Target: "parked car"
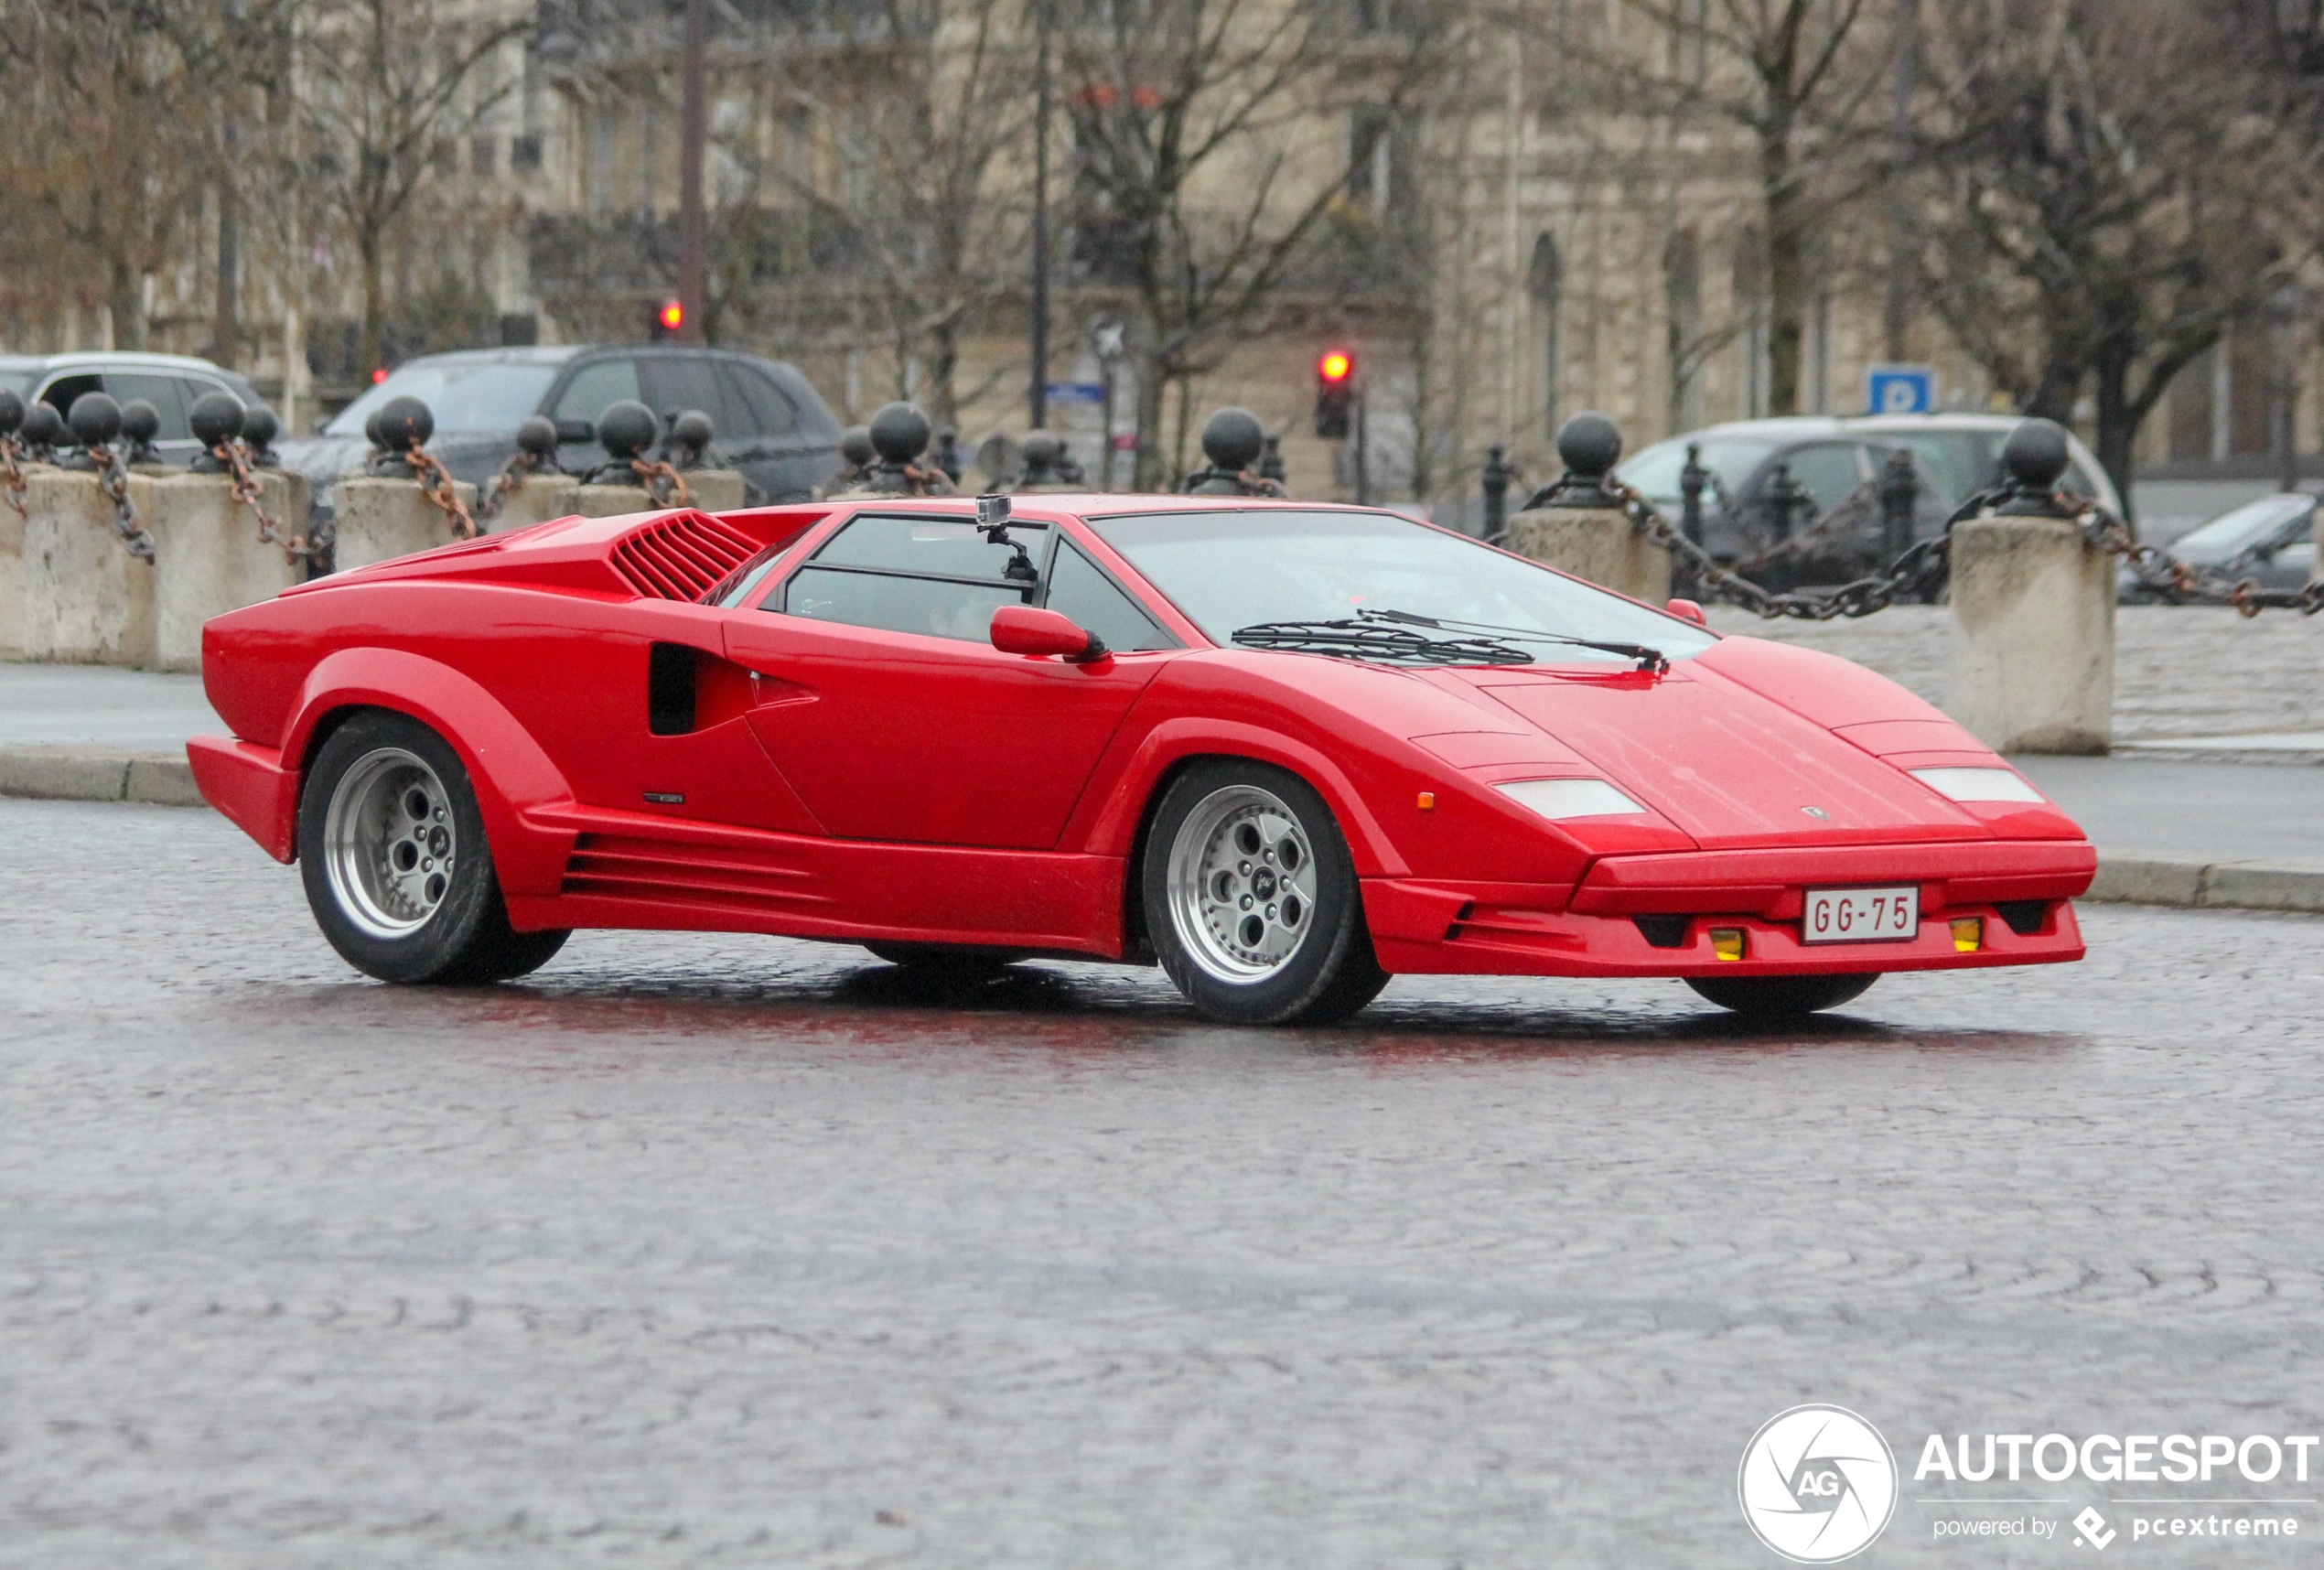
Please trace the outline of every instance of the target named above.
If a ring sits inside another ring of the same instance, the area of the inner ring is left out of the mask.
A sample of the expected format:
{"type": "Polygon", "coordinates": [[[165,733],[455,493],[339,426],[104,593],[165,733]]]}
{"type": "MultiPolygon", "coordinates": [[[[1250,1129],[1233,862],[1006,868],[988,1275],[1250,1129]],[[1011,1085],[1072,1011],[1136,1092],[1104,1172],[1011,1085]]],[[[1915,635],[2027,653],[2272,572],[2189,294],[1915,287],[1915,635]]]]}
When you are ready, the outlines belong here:
{"type": "Polygon", "coordinates": [[[183,464],[199,449],[188,428],[188,412],[194,401],[206,393],[226,390],[251,405],[261,402],[255,390],[242,375],[198,358],[137,351],[82,351],[44,356],[0,356],[0,387],[16,392],[24,399],[44,401],[67,414],[74,400],[86,392],[102,391],[120,401],[145,399],[160,415],[156,446],[165,460],[183,464]]]}
{"type": "Polygon", "coordinates": [[[388,982],[494,983],[535,970],[576,928],[728,930],[860,944],[897,965],[974,975],[1035,955],[1158,963],[1196,1007],[1238,1024],[1330,1020],[1362,1008],[1393,973],[1679,978],[1720,1007],[1782,1016],[1845,1004],[1884,973],[2065,962],[2083,956],[2073,909],[2097,863],[2077,825],[2000,757],[1910,692],[1827,652],[1709,631],[1691,606],[1660,612],[1459,534],[1381,511],[1251,498],[1035,494],[1014,517],[983,499],[931,498],[591,520],[447,546],[307,584],[205,625],[204,690],[231,735],[196,737],[188,751],[200,792],[279,862],[298,864],[317,924],[350,964],[388,982]]]}
{"type": "MultiPolygon", "coordinates": [[[[1840,422],[1845,428],[1909,446],[1922,458],[1942,484],[1951,507],[1956,507],[1975,491],[2004,482],[2000,450],[2024,417],[2013,414],[1964,413],[1860,416],[1840,422]]],[[[2069,431],[2069,466],[2060,484],[2070,494],[2094,499],[2116,518],[2124,515],[2123,500],[2095,456],[2069,431]]]]}
{"type": "MultiPolygon", "coordinates": [[[[1690,446],[1697,449],[1701,465],[1713,478],[1702,496],[1703,543],[1713,556],[1725,563],[1748,562],[1768,551],[1781,538],[1769,500],[1779,464],[1813,501],[1813,514],[1791,518],[1793,535],[1856,499],[1855,510],[1845,525],[1812,554],[1753,575],[1770,584],[1843,581],[1867,573],[1883,562],[1887,538],[1876,484],[1888,458],[1905,444],[1857,435],[1833,418],[1804,417],[1724,424],[1654,444],[1620,465],[1616,473],[1676,522],[1684,511],[1681,479],[1690,446]]],[[[1951,506],[1940,477],[1915,453],[1914,540],[1940,533],[1951,506]]]]}
{"type": "Polygon", "coordinates": [[[558,423],[563,467],[578,471],[608,461],[594,435],[594,422],[610,403],[638,400],[658,413],[700,408],[713,421],[716,454],[743,475],[753,504],[805,500],[839,468],[842,425],[804,376],[788,364],[727,349],[677,346],[619,345],[501,348],[428,355],[407,361],[343,410],[313,436],[277,442],[286,465],[309,476],[319,516],[333,509],[331,488],[339,477],[362,471],[370,450],[363,425],[390,398],[412,394],[428,404],[436,428],[428,448],[457,480],[487,484],[517,451],[513,434],[522,419],[541,414],[558,423]]]}
{"type": "MultiPolygon", "coordinates": [[[[2254,500],[2215,517],[2169,544],[2170,554],[2221,577],[2235,581],[2254,580],[2264,588],[2298,590],[2318,575],[2317,495],[2281,491],[2254,500]]],[[[2125,565],[2118,574],[2118,599],[2123,603],[2154,602],[2164,598],[2148,589],[2125,565]]]]}
{"type": "MultiPolygon", "coordinates": [[[[2000,481],[1999,450],[2021,418],[2002,414],[1942,414],[1858,417],[1803,416],[1724,423],[1652,445],[1619,466],[1618,474],[1676,522],[1683,507],[1680,479],[1690,444],[1699,449],[1701,465],[1716,478],[1702,498],[1705,545],[1715,557],[1729,562],[1752,558],[1777,541],[1766,496],[1779,462],[1813,500],[1818,518],[1861,492],[1861,515],[1845,533],[1845,549],[1792,564],[1787,581],[1828,581],[1857,575],[1881,565],[1885,542],[1877,503],[1869,488],[1891,453],[1900,447],[1913,453],[1918,487],[1913,538],[1929,539],[1942,531],[1945,519],[1974,492],[2000,481]]],[[[2088,447],[2069,435],[2070,465],[2062,484],[2071,493],[2093,497],[2119,516],[2121,500],[2088,447]]]]}

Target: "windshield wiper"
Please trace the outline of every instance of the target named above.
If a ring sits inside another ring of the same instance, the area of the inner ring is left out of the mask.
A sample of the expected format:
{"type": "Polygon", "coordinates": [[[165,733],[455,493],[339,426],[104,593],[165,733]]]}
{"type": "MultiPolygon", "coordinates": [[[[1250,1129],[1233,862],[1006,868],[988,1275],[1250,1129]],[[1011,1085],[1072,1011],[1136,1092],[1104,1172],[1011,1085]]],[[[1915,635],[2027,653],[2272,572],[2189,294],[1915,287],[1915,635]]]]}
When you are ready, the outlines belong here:
{"type": "Polygon", "coordinates": [[[1670,670],[1669,659],[1658,649],[1639,643],[1591,640],[1500,625],[1428,617],[1403,610],[1365,608],[1358,612],[1359,619],[1472,634],[1484,634],[1502,643],[1531,642],[1585,648],[1618,655],[1636,661],[1638,670],[1662,675],[1670,670]]]}
{"type": "Polygon", "coordinates": [[[1416,665],[1522,665],[1534,662],[1532,654],[1495,637],[1430,639],[1407,629],[1367,618],[1264,622],[1239,629],[1231,637],[1235,644],[1248,648],[1314,653],[1416,665]]]}

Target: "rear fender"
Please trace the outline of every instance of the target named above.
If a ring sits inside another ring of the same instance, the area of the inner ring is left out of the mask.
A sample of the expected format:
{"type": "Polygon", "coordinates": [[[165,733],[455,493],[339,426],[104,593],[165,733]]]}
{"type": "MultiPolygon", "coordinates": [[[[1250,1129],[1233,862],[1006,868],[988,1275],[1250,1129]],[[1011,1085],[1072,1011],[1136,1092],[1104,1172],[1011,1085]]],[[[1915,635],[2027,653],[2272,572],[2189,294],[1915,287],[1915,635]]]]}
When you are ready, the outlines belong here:
{"type": "MultiPolygon", "coordinates": [[[[1131,854],[1147,808],[1161,781],[1180,764],[1205,756],[1245,758],[1275,765],[1300,776],[1323,797],[1344,834],[1359,877],[1408,876],[1405,863],[1345,772],[1322,752],[1280,732],[1247,725],[1206,718],[1178,718],[1162,722],[1147,732],[1089,821],[1079,847],[1093,854],[1126,858],[1131,854]]],[[[1073,846],[1076,836],[1070,828],[1064,844],[1073,846]]]]}
{"type": "MultiPolygon", "coordinates": [[[[570,832],[529,827],[522,815],[528,809],[572,800],[566,779],[526,729],[479,683],[446,664],[408,651],[357,647],[338,651],[320,661],[307,676],[281,753],[285,764],[304,773],[330,718],[353,708],[378,708],[403,714],[436,730],[459,755],[476,792],[502,889],[512,894],[555,894],[575,837],[570,832]]],[[[296,812],[296,792],[290,792],[289,811],[296,812]]]]}

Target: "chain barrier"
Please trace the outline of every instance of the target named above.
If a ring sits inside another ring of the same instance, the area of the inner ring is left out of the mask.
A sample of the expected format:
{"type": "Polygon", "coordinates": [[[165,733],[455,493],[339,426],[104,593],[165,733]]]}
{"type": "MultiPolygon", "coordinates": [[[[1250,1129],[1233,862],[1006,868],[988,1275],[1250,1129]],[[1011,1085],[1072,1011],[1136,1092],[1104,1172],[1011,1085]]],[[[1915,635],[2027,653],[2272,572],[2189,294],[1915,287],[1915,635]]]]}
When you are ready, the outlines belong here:
{"type": "Polygon", "coordinates": [[[2207,571],[2160,548],[2136,541],[2125,525],[2091,500],[2060,493],[2056,499],[2061,511],[2080,523],[2085,543],[2125,563],[2143,586],[2176,604],[2229,604],[2244,618],[2254,618],[2265,609],[2294,609],[2311,617],[2324,610],[2324,578],[2313,578],[2301,589],[2265,589],[2254,579],[2234,579],[2207,571]]]}
{"type": "Polygon", "coordinates": [[[521,448],[504,466],[479,502],[476,512],[478,522],[488,525],[498,521],[504,510],[508,500],[540,468],[541,456],[521,448]]]}
{"type": "Polygon", "coordinates": [[[128,492],[128,471],[118,451],[109,443],[92,443],[89,454],[97,466],[95,479],[101,492],[113,504],[114,530],[131,554],[149,564],[156,562],[156,543],[150,533],[139,525],[128,492]]]}
{"type": "Polygon", "coordinates": [[[227,438],[211,446],[210,454],[228,470],[231,493],[234,500],[247,507],[257,521],[259,543],[282,549],[286,565],[311,559],[320,553],[307,536],[286,531],[263,506],[263,489],[253,470],[251,451],[240,438],[227,438]]]}
{"type": "Polygon", "coordinates": [[[7,505],[18,513],[21,520],[29,521],[27,480],[20,465],[21,448],[17,439],[12,435],[0,437],[0,494],[4,494],[7,505]]]}
{"type": "Polygon", "coordinates": [[[683,477],[668,460],[648,459],[640,457],[632,458],[631,467],[640,478],[651,501],[660,509],[691,506],[691,492],[683,477]]]}
{"type": "Polygon", "coordinates": [[[1766,618],[1791,618],[1819,621],[1871,615],[1902,598],[1927,597],[1944,583],[1949,563],[1950,533],[1916,543],[1898,556],[1884,575],[1861,578],[1824,591],[1779,593],[1766,589],[1717,561],[1670,522],[1638,491],[1609,475],[1599,482],[1603,489],[1616,500],[1640,536],[1669,552],[1675,562],[1683,564],[1697,589],[1766,618]]]}
{"type": "Polygon", "coordinates": [[[420,484],[422,495],[446,515],[455,539],[464,541],[477,538],[480,531],[466,505],[459,500],[454,480],[439,460],[414,443],[404,456],[420,484]]]}

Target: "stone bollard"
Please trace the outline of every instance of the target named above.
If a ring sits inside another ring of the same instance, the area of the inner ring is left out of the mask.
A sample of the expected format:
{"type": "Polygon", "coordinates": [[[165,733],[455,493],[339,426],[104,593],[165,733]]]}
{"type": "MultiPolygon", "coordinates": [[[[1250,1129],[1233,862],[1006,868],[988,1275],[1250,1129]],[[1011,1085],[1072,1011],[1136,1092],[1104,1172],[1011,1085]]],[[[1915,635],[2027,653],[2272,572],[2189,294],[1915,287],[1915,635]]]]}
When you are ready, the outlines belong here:
{"type": "MultiPolygon", "coordinates": [[[[451,543],[457,539],[449,517],[428,500],[417,480],[351,475],[337,482],[335,568],[341,572],[451,543]]],[[[473,513],[477,488],[463,481],[455,485],[456,493],[473,513]]]]}
{"type": "MultiPolygon", "coordinates": [[[[0,659],[19,659],[25,655],[25,533],[27,520],[4,500],[0,500],[0,659]]],[[[27,504],[29,510],[29,483],[33,477],[57,472],[49,466],[24,461],[18,468],[27,485],[27,504]]]]}
{"type": "Polygon", "coordinates": [[[596,518],[618,516],[660,510],[643,487],[599,483],[578,487],[574,511],[586,517],[596,518]]]}
{"type": "Polygon", "coordinates": [[[1567,473],[1535,494],[1508,522],[1506,544],[1512,551],[1660,608],[1669,598],[1672,574],[1669,551],[1641,537],[1617,499],[1602,488],[1620,455],[1622,437],[1613,420],[1603,414],[1586,411],[1565,421],[1556,443],[1567,473]]]}
{"type": "MultiPolygon", "coordinates": [[[[155,585],[156,664],[167,671],[197,671],[200,668],[202,624],[210,618],[270,598],[307,575],[305,560],[286,561],[282,546],[259,540],[257,517],[233,496],[230,476],[179,473],[154,482],[146,524],[156,542],[155,585]]],[[[267,512],[285,532],[304,533],[309,484],[303,475],[270,471],[254,474],[267,512]]]]}
{"type": "Polygon", "coordinates": [[[2110,748],[2114,681],[2116,570],[2113,556],[2090,545],[2057,500],[2056,484],[2069,463],[2064,432],[2051,421],[2030,419],[2019,425],[2004,447],[2003,465],[2014,482],[2013,493],[1990,511],[1953,526],[1950,548],[1951,643],[1946,712],[1997,752],[2103,754],[2110,748]]]}
{"type": "Polygon", "coordinates": [[[525,528],[547,521],[570,516],[581,511],[579,499],[582,489],[579,479],[565,474],[532,474],[507,495],[499,514],[489,522],[479,517],[479,525],[485,532],[500,532],[525,528]]]}
{"type": "Polygon", "coordinates": [[[745,505],[746,479],[738,470],[706,468],[682,470],[689,493],[688,506],[705,511],[716,512],[738,510],[745,505]]]}
{"type": "MultiPolygon", "coordinates": [[[[114,530],[113,503],[100,489],[93,473],[53,469],[27,475],[27,517],[23,525],[23,655],[34,661],[150,666],[156,658],[155,565],[133,554],[114,530]]],[[[151,517],[155,479],[132,474],[126,482],[129,500],[142,524],[151,517]]]]}

